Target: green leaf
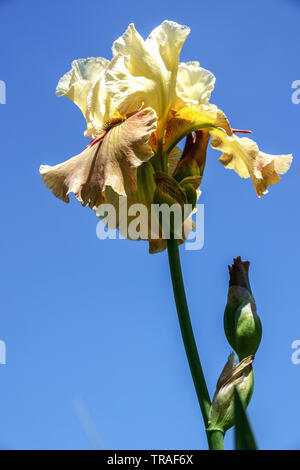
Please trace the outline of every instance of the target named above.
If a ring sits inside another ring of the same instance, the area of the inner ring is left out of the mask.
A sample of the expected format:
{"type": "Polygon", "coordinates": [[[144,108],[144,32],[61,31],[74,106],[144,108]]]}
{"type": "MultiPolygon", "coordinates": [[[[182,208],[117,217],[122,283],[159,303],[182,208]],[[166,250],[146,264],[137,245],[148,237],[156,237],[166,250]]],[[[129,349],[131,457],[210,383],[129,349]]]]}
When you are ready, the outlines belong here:
{"type": "Polygon", "coordinates": [[[234,402],[235,424],[235,450],[257,450],[257,446],[247,415],[236,387],[235,386],[234,395],[234,402]]]}

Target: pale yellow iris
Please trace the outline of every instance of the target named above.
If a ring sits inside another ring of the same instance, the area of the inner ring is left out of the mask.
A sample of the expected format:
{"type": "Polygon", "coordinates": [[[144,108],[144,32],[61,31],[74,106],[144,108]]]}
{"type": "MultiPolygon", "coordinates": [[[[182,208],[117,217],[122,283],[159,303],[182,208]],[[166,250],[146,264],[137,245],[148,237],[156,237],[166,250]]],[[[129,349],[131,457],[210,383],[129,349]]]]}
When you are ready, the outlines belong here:
{"type": "MultiPolygon", "coordinates": [[[[191,184],[194,188],[201,180],[205,163],[207,142],[211,136],[211,146],[223,152],[220,161],[225,167],[234,170],[243,178],[251,177],[256,191],[259,197],[267,192],[267,187],[280,181],[280,175],[288,171],[292,159],[291,155],[269,155],[260,151],[255,142],[247,138],[238,138],[232,130],[223,112],[209,102],[215,81],[213,74],[201,67],[198,62],[180,63],[179,58],[182,47],[190,31],[188,27],[169,21],[163,21],[144,41],[132,23],[121,37],[113,43],[113,59],[96,58],[78,59],[72,63],[72,68],[60,80],[57,87],[57,96],[67,96],[80,108],[87,122],[85,135],[93,140],[80,154],[56,166],[41,165],[40,172],[44,182],[58,198],[68,202],[70,191],[84,204],[94,209],[103,201],[115,202],[117,196],[127,196],[131,202],[142,202],[150,206],[156,188],[152,178],[155,171],[163,171],[176,180],[177,185],[191,184]],[[188,136],[183,153],[177,146],[178,141],[188,136]]],[[[163,242],[160,246],[152,247],[152,251],[158,251],[166,246],[163,242]]]]}

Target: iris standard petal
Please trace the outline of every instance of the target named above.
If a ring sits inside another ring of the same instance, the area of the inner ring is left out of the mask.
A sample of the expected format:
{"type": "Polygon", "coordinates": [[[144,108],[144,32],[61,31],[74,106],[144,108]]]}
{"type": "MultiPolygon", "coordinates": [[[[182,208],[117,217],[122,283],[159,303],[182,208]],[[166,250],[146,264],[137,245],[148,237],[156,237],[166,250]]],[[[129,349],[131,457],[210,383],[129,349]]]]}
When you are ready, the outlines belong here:
{"type": "Polygon", "coordinates": [[[74,102],[82,111],[85,117],[87,117],[87,97],[90,90],[93,85],[98,79],[101,74],[106,68],[109,62],[109,61],[103,58],[96,58],[92,57],[73,61],[71,70],[66,73],[59,81],[56,90],[56,96],[66,96],[74,102]]]}
{"type": "Polygon", "coordinates": [[[153,31],[145,42],[131,23],[124,35],[114,42],[113,47],[114,58],[108,68],[106,75],[106,83],[115,105],[121,114],[125,114],[136,111],[141,106],[151,106],[157,113],[159,121],[166,119],[172,103],[175,99],[178,64],[180,51],[190,30],[186,27],[170,21],[165,21],[153,31]]]}
{"type": "Polygon", "coordinates": [[[88,94],[87,101],[87,127],[88,127],[86,135],[91,138],[95,138],[98,132],[101,132],[101,128],[110,120],[116,115],[116,109],[109,94],[106,89],[105,83],[104,72],[102,72],[98,80],[94,83],[90,90],[88,94]]]}
{"type": "Polygon", "coordinates": [[[109,63],[108,59],[97,57],[99,58],[92,58],[80,59],[73,61],[71,70],[64,75],[59,81],[56,90],[56,96],[65,96],[72,100],[81,110],[87,122],[87,135],[92,138],[95,134],[95,130],[98,130],[106,120],[112,118],[114,113],[114,108],[105,87],[104,76],[105,71],[109,63]]]}
{"type": "Polygon", "coordinates": [[[201,67],[200,66],[199,62],[189,62],[185,63],[180,63],[178,68],[177,81],[177,98],[173,109],[178,110],[183,107],[204,104],[208,104],[212,92],[214,88],[215,80],[215,76],[209,71],[201,67]]]}

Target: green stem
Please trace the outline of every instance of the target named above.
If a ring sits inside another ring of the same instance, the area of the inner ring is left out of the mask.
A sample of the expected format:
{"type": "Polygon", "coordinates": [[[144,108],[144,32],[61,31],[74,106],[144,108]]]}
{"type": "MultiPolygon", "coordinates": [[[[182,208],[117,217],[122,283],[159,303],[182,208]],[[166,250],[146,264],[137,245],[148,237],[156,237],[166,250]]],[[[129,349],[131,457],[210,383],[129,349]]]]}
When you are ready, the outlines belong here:
{"type": "MultiPolygon", "coordinates": [[[[181,268],[180,258],[178,244],[178,240],[172,238],[167,240],[169,261],[171,275],[175,300],[180,327],[187,358],[192,376],[203,418],[206,430],[208,428],[209,414],[211,403],[197,348],[194,336],[188,308],[181,268]]],[[[223,435],[218,431],[211,431],[207,433],[208,444],[210,449],[221,449],[221,434],[223,443],[223,435]]]]}
{"type": "Polygon", "coordinates": [[[212,430],[207,433],[208,437],[209,445],[210,450],[224,450],[224,435],[222,431],[218,430],[212,430]]]}

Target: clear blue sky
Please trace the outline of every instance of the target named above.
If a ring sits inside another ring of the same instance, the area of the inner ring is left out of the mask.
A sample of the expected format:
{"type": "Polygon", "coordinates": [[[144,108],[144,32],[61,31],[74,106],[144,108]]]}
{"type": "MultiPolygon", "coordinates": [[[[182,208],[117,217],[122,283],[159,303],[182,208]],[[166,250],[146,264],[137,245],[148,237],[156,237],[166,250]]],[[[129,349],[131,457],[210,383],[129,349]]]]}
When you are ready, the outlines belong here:
{"type": "MultiPolygon", "coordinates": [[[[84,402],[104,449],[198,449],[206,446],[202,422],[182,344],[171,290],[166,253],[148,256],[146,243],[125,241],[101,241],[96,238],[96,216],[73,198],[69,206],[55,199],[43,185],[38,172],[39,165],[58,163],[78,153],[87,144],[83,134],[85,122],[79,110],[69,100],[56,98],[54,92],[58,80],[75,58],[93,56],[111,57],[111,43],[133,22],[144,37],[165,18],[191,26],[191,33],[183,49],[181,60],[196,60],[214,73],[217,79],[212,101],[225,111],[234,127],[254,130],[253,137],[266,153],[294,153],[292,169],[259,201],[250,182],[223,168],[217,160],[219,153],[209,149],[201,201],[205,206],[205,247],[197,252],[181,250],[183,267],[193,324],[210,392],[214,391],[216,381],[230,351],[223,332],[222,322],[228,283],[227,265],[238,255],[251,261],[251,281],[263,327],[263,339],[255,360],[256,388],[248,410],[260,447],[270,449],[290,449],[300,447],[299,422],[300,367],[291,363],[291,342],[300,338],[299,285],[299,180],[300,154],[299,131],[300,106],[291,103],[291,83],[299,78],[300,3],[295,0],[210,1],[168,0],[102,2],[94,0],[68,1],[9,0],[0,2],[1,79],[7,84],[7,105],[0,105],[1,135],[1,306],[0,337],[7,344],[7,365],[0,365],[0,446],[11,449],[89,449],[92,445],[85,433],[74,408],[74,399],[84,402]]],[[[226,447],[232,447],[232,432],[226,438],[226,447]]]]}

